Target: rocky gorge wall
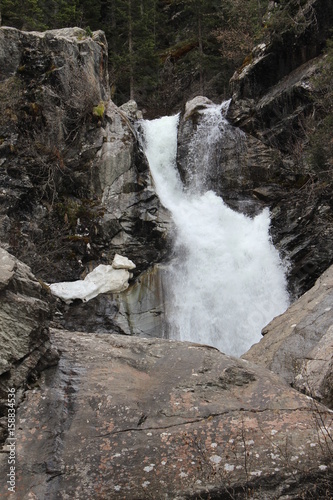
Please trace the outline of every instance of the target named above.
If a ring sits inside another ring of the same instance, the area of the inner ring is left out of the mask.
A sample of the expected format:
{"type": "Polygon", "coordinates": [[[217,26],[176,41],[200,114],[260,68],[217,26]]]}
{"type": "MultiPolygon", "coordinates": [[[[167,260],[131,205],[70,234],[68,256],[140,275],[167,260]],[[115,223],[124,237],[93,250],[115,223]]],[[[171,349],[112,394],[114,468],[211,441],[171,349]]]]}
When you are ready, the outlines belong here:
{"type": "MultiPolygon", "coordinates": [[[[56,30],[43,33],[19,31],[13,28],[2,27],[0,31],[0,100],[2,113],[0,121],[1,205],[1,245],[29,265],[38,277],[48,283],[73,280],[83,277],[99,264],[111,264],[115,253],[125,255],[135,262],[135,277],[166,256],[168,248],[166,234],[170,217],[161,205],[153,187],[147,163],[137,141],[133,124],[140,115],[135,102],[130,102],[119,108],[110,100],[107,67],[107,43],[103,32],[96,32],[91,36],[79,28],[56,30]]],[[[121,306],[121,297],[116,299],[101,297],[93,302],[94,329],[131,333],[132,329],[116,317],[121,306]]],[[[82,321],[87,329],[92,311],[77,304],[82,321]]],[[[76,317],[72,307],[64,311],[65,323],[68,311],[76,317]]],[[[59,311],[64,308],[59,302],[59,311]]]]}
{"type": "Polygon", "coordinates": [[[91,36],[79,28],[48,31],[43,33],[19,31],[13,28],[1,27],[0,32],[1,47],[0,58],[0,99],[2,112],[0,126],[1,185],[2,189],[1,232],[2,245],[30,265],[35,273],[46,281],[74,280],[99,262],[110,263],[115,253],[125,254],[136,263],[138,274],[153,262],[159,260],[164,251],[163,235],[168,222],[153,189],[146,161],[140,152],[131,124],[137,113],[135,102],[119,108],[110,101],[107,65],[107,43],[103,32],[96,32],[91,36]]]}
{"type": "MultiPolygon", "coordinates": [[[[228,114],[230,122],[275,151],[280,159],[278,170],[273,169],[273,175],[256,189],[253,193],[271,207],[273,240],[283,255],[287,256],[291,264],[290,275],[291,291],[294,296],[298,296],[312,286],[320,275],[332,262],[332,200],[331,196],[332,176],[332,153],[318,162],[311,161],[311,150],[312,134],[323,126],[323,120],[330,114],[330,107],[322,102],[320,96],[330,90],[320,87],[318,82],[327,65],[325,50],[326,42],[330,37],[333,23],[333,5],[322,0],[309,0],[299,5],[293,18],[289,16],[289,20],[277,21],[276,28],[265,41],[254,48],[231,80],[232,98],[228,114]]],[[[280,9],[279,3],[272,3],[267,16],[274,16],[280,9]]],[[[330,142],[330,133],[327,137],[322,136],[321,143],[330,142]]]]}
{"type": "MultiPolygon", "coordinates": [[[[264,339],[240,360],[226,355],[210,347],[146,337],[164,335],[163,261],[169,253],[167,233],[171,223],[155,193],[146,162],[133,133],[133,123],[140,115],[133,101],[119,109],[109,100],[104,35],[99,32],[90,37],[83,30],[73,29],[42,33],[25,33],[12,29],[0,28],[0,93],[2,112],[0,121],[1,211],[0,309],[1,359],[1,422],[6,436],[6,393],[9,383],[24,400],[17,412],[17,497],[48,498],[246,498],[250,496],[263,499],[324,497],[332,493],[332,423],[330,383],[332,371],[331,267],[314,287],[264,331],[264,339]],[[132,284],[124,294],[102,295],[83,305],[79,300],[65,307],[51,297],[46,282],[81,278],[99,263],[110,263],[116,252],[131,258],[137,266],[132,284]],[[31,265],[38,282],[27,267],[15,258],[14,254],[31,265]]],[[[305,291],[332,261],[332,197],[326,190],[304,190],[294,164],[278,149],[246,130],[241,149],[234,155],[230,146],[219,149],[210,182],[232,207],[245,211],[271,207],[274,240],[291,261],[290,281],[295,295],[305,291]]],[[[185,183],[188,172],[182,167],[187,141],[197,124],[198,114],[194,105],[191,114],[182,114],[179,131],[180,152],[178,161],[185,183]]],[[[7,472],[8,440],[0,455],[1,472],[7,472]]],[[[4,499],[11,496],[1,473],[0,491],[4,499]]],[[[235,94],[231,109],[239,103],[235,94]]]]}

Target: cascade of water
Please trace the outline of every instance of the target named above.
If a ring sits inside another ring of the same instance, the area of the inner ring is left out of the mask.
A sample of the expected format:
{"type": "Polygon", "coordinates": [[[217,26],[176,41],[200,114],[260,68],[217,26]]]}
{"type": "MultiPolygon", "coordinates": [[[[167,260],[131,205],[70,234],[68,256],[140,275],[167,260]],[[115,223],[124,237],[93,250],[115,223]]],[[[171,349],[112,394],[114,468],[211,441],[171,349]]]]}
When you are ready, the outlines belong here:
{"type": "Polygon", "coordinates": [[[204,111],[200,126],[192,140],[189,161],[196,162],[201,173],[194,178],[189,190],[183,188],[176,165],[178,116],[165,117],[155,120],[142,122],[144,133],[144,147],[158,194],[163,205],[170,210],[176,227],[174,247],[176,257],[169,269],[167,280],[167,287],[169,291],[169,309],[166,313],[169,322],[170,338],[185,340],[212,345],[229,354],[239,356],[261,338],[261,329],[275,316],[283,312],[288,305],[285,275],[278,253],[271,242],[269,234],[270,217],[267,209],[253,219],[232,210],[212,191],[203,192],[204,176],[209,166],[211,147],[223,139],[226,128],[223,107],[212,106],[204,111]]]}

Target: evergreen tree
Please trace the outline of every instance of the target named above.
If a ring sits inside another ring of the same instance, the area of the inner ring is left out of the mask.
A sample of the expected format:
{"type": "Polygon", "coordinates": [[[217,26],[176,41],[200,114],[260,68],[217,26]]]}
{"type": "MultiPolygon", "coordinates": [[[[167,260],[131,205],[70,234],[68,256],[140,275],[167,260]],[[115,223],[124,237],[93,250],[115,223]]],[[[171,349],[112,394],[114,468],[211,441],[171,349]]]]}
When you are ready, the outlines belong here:
{"type": "Polygon", "coordinates": [[[141,0],[137,2],[133,0],[111,0],[108,18],[109,25],[103,26],[108,38],[110,47],[111,82],[117,87],[115,91],[115,99],[123,102],[126,97],[138,99],[144,88],[144,93],[153,92],[157,85],[158,77],[158,63],[156,45],[156,0],[141,0]]]}
{"type": "Polygon", "coordinates": [[[106,35],[109,47],[109,60],[112,95],[118,105],[131,98],[135,98],[140,106],[157,106],[170,98],[178,91],[175,102],[179,103],[179,95],[183,94],[185,99],[199,93],[218,99],[225,97],[228,82],[235,68],[240,65],[254,42],[254,38],[261,30],[261,19],[269,0],[165,0],[0,0],[0,8],[2,16],[2,24],[28,30],[40,30],[74,26],[95,30],[102,29],[106,35]]]}
{"type": "Polygon", "coordinates": [[[45,25],[43,21],[42,0],[1,0],[2,20],[2,24],[12,26],[24,30],[40,30],[45,29],[45,25]]]}

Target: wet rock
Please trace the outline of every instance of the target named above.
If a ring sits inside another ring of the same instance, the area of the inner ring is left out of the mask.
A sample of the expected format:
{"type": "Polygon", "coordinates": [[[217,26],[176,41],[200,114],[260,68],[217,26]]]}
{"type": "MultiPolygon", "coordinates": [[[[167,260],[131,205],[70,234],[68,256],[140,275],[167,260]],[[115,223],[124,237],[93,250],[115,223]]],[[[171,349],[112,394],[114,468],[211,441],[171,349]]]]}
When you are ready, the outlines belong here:
{"type": "Polygon", "coordinates": [[[311,179],[305,180],[300,179],[302,183],[305,182],[300,189],[292,189],[286,194],[282,194],[281,198],[268,203],[271,207],[271,230],[273,241],[289,265],[288,276],[289,288],[292,300],[294,300],[312,287],[316,281],[332,262],[333,256],[333,248],[331,244],[333,234],[331,195],[328,189],[324,190],[312,183],[311,179]]]}
{"type": "MultiPolygon", "coordinates": [[[[219,138],[213,142],[213,137],[210,143],[210,156],[207,162],[207,170],[204,171],[201,164],[197,164],[193,156],[193,138],[199,137],[198,148],[202,149],[202,141],[211,139],[203,136],[200,141],[200,128],[205,120],[204,110],[213,104],[208,99],[200,97],[192,100],[187,103],[179,124],[177,164],[182,178],[189,190],[199,176],[203,189],[212,190],[223,197],[224,201],[237,210],[252,214],[264,207],[260,201],[266,201],[257,193],[262,189],[269,189],[276,194],[270,198],[276,199],[284,191],[279,187],[283,182],[286,169],[281,155],[277,150],[267,146],[261,141],[235,127],[226,121],[220,124],[221,134],[219,138]]],[[[203,134],[210,134],[209,123],[206,123],[203,134]]],[[[225,110],[221,109],[221,114],[225,112],[229,104],[225,103],[225,110]]]]}
{"type": "MultiPolygon", "coordinates": [[[[315,491],[320,495],[330,479],[330,445],[314,423],[313,413],[318,410],[328,431],[332,416],[320,405],[314,410],[312,401],[284,384],[277,376],[248,362],[226,356],[214,349],[194,344],[126,337],[54,331],[54,343],[62,352],[59,367],[44,372],[41,386],[28,392],[17,417],[17,453],[19,457],[16,490],[19,497],[111,499],[145,498],[166,499],[244,497],[250,489],[252,494],[267,499],[297,498],[315,491]]],[[[0,478],[2,498],[9,498],[5,475],[0,478]]],[[[6,458],[1,454],[2,466],[6,458]]]]}
{"type": "Polygon", "coordinates": [[[141,274],[129,288],[121,293],[105,294],[99,296],[86,303],[75,301],[69,306],[61,307],[61,314],[55,318],[57,324],[68,330],[102,333],[115,333],[138,336],[167,338],[167,328],[165,320],[165,310],[166,294],[164,277],[166,270],[162,264],[158,264],[141,274]]]}
{"type": "MultiPolygon", "coordinates": [[[[310,163],[309,140],[314,129],[319,128],[323,117],[316,79],[326,62],[322,53],[333,22],[333,6],[322,0],[310,0],[295,10],[294,22],[281,24],[279,29],[271,31],[265,42],[255,47],[231,80],[233,94],[227,115],[230,122],[257,139],[276,152],[276,158],[283,158],[269,180],[263,175],[254,187],[254,195],[270,207],[272,215],[272,237],[282,256],[289,260],[289,289],[293,299],[299,296],[314,285],[316,279],[331,265],[333,256],[331,241],[333,236],[330,169],[323,167],[320,176],[310,163]]],[[[281,6],[279,2],[271,3],[269,9],[273,21],[281,6]]]]}
{"type": "Polygon", "coordinates": [[[183,119],[185,123],[189,118],[191,118],[193,122],[195,116],[197,116],[200,111],[207,108],[212,105],[214,105],[212,101],[206,97],[202,96],[198,96],[185,103],[185,109],[183,115],[183,119]]]}
{"type": "Polygon", "coordinates": [[[152,337],[167,338],[167,327],[165,319],[165,304],[167,297],[165,279],[166,267],[159,264],[141,274],[134,284],[124,293],[115,296],[118,306],[118,313],[116,317],[117,324],[121,327],[122,331],[127,334],[146,337],[152,337]]]}
{"type": "Polygon", "coordinates": [[[317,281],[314,287],[299,298],[285,313],[274,319],[263,331],[264,338],[241,357],[268,368],[282,377],[294,387],[314,397],[333,409],[332,379],[333,375],[333,311],[332,307],[333,297],[333,267],[331,266],[317,281]]]}

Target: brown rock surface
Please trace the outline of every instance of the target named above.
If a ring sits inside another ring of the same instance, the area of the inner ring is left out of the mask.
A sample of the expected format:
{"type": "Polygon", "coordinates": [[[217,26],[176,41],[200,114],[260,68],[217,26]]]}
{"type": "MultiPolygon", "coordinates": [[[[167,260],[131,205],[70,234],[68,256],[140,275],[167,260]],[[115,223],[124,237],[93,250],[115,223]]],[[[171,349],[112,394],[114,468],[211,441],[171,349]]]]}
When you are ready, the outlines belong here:
{"type": "Polygon", "coordinates": [[[298,299],[286,312],[276,318],[263,330],[264,338],[246,353],[243,358],[263,366],[278,374],[295,387],[312,395],[333,409],[333,311],[332,307],[333,301],[333,265],[317,280],[316,285],[298,299]]]}
{"type": "MultiPolygon", "coordinates": [[[[17,425],[17,498],[41,499],[127,499],[246,498],[274,499],[279,498],[300,498],[301,492],[310,492],[329,480],[328,445],[325,439],[331,416],[322,405],[313,406],[313,401],[290,388],[275,375],[248,362],[227,356],[207,346],[154,339],[142,339],[112,335],[91,334],[53,330],[54,342],[62,353],[59,366],[44,372],[39,386],[28,392],[18,412],[17,425]],[[315,414],[320,414],[322,419],[320,430],[316,424],[315,414]]],[[[9,498],[3,473],[0,488],[2,498],[9,498]]],[[[2,470],[6,470],[6,457],[1,453],[2,470]]]]}

